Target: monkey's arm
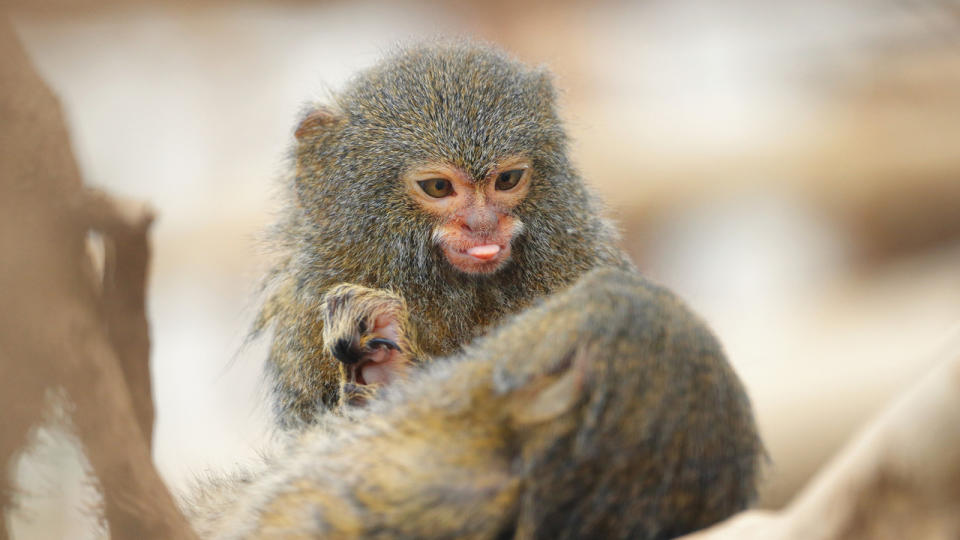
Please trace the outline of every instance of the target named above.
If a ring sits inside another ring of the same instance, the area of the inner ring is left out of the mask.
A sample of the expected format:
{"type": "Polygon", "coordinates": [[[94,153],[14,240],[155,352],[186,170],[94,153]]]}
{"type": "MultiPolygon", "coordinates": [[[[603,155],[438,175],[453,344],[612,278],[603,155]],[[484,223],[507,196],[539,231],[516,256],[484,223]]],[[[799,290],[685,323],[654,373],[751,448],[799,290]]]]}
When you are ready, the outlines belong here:
{"type": "Polygon", "coordinates": [[[274,385],[274,405],[279,425],[287,429],[298,428],[313,424],[324,411],[338,409],[342,404],[362,402],[378,387],[404,376],[408,366],[426,358],[417,343],[404,299],[398,294],[382,289],[374,289],[350,283],[342,283],[328,288],[318,296],[294,292],[293,287],[277,291],[264,309],[262,325],[273,324],[275,331],[268,366],[274,385]]]}
{"type": "Polygon", "coordinates": [[[390,291],[344,283],[333,287],[324,294],[322,303],[323,329],[322,337],[324,355],[335,358],[339,363],[342,383],[341,392],[341,403],[358,404],[369,398],[377,387],[388,384],[404,376],[411,363],[422,361],[423,355],[416,344],[405,301],[400,295],[390,291]]]}

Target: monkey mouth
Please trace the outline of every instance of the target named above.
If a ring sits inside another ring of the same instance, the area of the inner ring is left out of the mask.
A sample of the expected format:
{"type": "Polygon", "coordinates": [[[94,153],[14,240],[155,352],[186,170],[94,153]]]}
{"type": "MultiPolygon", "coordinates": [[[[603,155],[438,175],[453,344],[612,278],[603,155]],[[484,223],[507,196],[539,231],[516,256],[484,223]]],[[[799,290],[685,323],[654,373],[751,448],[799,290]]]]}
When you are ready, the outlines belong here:
{"type": "Polygon", "coordinates": [[[510,242],[494,242],[486,241],[473,243],[452,243],[443,247],[447,260],[458,270],[471,274],[486,274],[496,272],[510,257],[510,242]]]}
{"type": "Polygon", "coordinates": [[[502,247],[497,244],[484,244],[472,247],[465,250],[464,253],[480,260],[488,261],[496,257],[502,251],[502,247]]]}

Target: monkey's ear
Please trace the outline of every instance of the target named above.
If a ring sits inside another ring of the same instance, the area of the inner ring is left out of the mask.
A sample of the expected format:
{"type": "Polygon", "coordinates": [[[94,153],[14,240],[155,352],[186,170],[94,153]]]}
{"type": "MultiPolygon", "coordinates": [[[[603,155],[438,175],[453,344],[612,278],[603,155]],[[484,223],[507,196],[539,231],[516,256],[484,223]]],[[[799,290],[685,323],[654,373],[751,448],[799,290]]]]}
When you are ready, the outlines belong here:
{"type": "Polygon", "coordinates": [[[339,122],[340,118],[336,113],[325,107],[321,106],[312,110],[305,115],[298,125],[295,131],[295,137],[300,141],[316,135],[325,129],[339,122]]]}
{"type": "Polygon", "coordinates": [[[554,86],[554,77],[551,71],[545,66],[539,66],[532,72],[540,95],[552,103],[556,100],[556,90],[554,86]]]}
{"type": "Polygon", "coordinates": [[[571,410],[582,396],[587,360],[585,351],[581,349],[570,354],[559,362],[549,373],[535,377],[517,390],[510,404],[510,416],[516,425],[523,426],[549,421],[571,410]]]}

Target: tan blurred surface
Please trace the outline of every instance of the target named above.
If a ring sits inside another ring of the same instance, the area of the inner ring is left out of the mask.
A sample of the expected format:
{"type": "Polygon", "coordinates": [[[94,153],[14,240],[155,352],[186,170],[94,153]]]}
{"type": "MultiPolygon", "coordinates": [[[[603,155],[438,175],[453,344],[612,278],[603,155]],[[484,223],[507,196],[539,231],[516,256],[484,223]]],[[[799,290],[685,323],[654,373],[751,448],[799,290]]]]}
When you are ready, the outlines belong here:
{"type": "Polygon", "coordinates": [[[757,2],[708,3],[653,1],[552,4],[324,3],[120,7],[89,14],[21,13],[14,20],[32,58],[64,104],[79,165],[89,183],[154,203],[158,211],[149,312],[153,333],[153,371],[157,409],[156,460],[169,481],[178,487],[198,472],[248,459],[266,438],[260,378],[263,344],[241,349],[263,260],[255,239],[269,221],[296,114],[302,102],[319,98],[398,40],[462,33],[494,40],[531,63],[546,62],[557,74],[579,168],[603,195],[623,226],[624,242],[643,271],[677,291],[713,325],[751,392],[772,461],[763,490],[764,505],[781,506],[870,414],[929,368],[921,359],[960,317],[960,22],[948,4],[757,2]]]}
{"type": "Polygon", "coordinates": [[[148,230],[153,218],[148,206],[121,200],[84,186],[72,151],[59,101],[36,71],[7,19],[0,23],[0,109],[5,126],[0,138],[0,253],[5,254],[0,269],[0,296],[5,304],[0,316],[0,406],[4,421],[0,441],[0,539],[8,539],[7,510],[19,503],[14,462],[36,433],[35,427],[57,412],[74,428],[72,442],[83,449],[84,464],[98,484],[100,496],[93,501],[103,512],[102,532],[117,538],[195,538],[152,461],[151,443],[154,419],[150,374],[148,324],[145,310],[146,276],[149,263],[148,230]],[[98,271],[86,248],[92,236],[98,237],[104,256],[98,271]],[[59,410],[44,405],[57,400],[59,410]]]}
{"type": "Polygon", "coordinates": [[[755,511],[744,512],[716,526],[683,538],[691,540],[752,539],[775,540],[836,540],[921,538],[935,540],[956,538],[960,532],[960,518],[956,511],[960,496],[957,486],[960,475],[960,358],[960,330],[956,332],[932,358],[936,363],[918,382],[892,400],[831,459],[785,508],[777,512],[755,511]]]}

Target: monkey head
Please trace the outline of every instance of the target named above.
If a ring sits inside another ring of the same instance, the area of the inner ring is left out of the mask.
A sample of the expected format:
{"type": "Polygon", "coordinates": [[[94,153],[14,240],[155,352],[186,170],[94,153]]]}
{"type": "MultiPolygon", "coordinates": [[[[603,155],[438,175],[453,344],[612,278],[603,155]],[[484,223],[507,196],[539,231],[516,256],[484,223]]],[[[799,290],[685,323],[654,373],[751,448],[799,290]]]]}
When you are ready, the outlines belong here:
{"type": "Polygon", "coordinates": [[[404,287],[400,279],[421,279],[428,274],[443,277],[443,273],[478,278],[497,275],[512,282],[516,277],[503,274],[508,266],[539,270],[542,275],[575,273],[562,268],[571,262],[555,260],[558,252],[589,265],[590,255],[581,255],[574,242],[601,233],[592,201],[566,158],[566,136],[555,108],[555,92],[547,70],[528,67],[491,48],[454,42],[427,44],[405,49],[358,75],[326,105],[313,107],[303,118],[297,130],[297,175],[294,188],[300,208],[316,232],[317,257],[338,265],[336,278],[380,286],[404,287]]]}

